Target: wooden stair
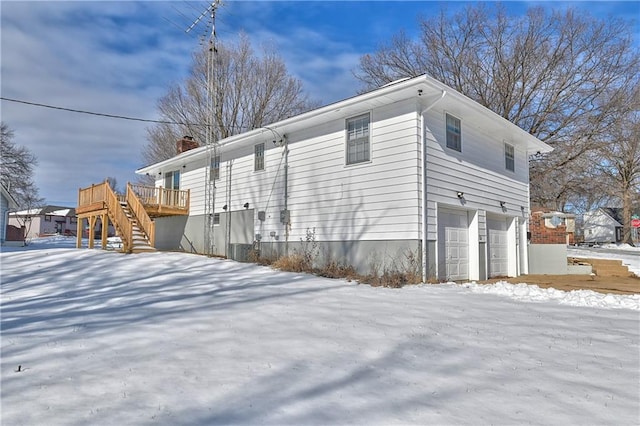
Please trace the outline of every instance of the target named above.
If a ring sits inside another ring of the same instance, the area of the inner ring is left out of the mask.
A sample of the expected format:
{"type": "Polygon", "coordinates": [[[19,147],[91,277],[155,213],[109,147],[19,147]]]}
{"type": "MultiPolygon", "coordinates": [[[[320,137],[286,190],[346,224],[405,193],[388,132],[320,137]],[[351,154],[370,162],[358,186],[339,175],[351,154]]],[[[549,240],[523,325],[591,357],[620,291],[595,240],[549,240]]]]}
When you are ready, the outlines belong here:
{"type": "Polygon", "coordinates": [[[636,275],[629,271],[627,266],[623,265],[621,260],[603,259],[580,259],[583,261],[591,265],[593,271],[597,276],[618,277],[632,277],[636,275]]]}
{"type": "Polygon", "coordinates": [[[132,239],[130,247],[130,253],[152,252],[157,250],[152,246],[147,237],[140,227],[135,217],[132,213],[129,207],[126,202],[121,202],[122,209],[123,209],[127,218],[131,224],[132,230],[132,239]]]}

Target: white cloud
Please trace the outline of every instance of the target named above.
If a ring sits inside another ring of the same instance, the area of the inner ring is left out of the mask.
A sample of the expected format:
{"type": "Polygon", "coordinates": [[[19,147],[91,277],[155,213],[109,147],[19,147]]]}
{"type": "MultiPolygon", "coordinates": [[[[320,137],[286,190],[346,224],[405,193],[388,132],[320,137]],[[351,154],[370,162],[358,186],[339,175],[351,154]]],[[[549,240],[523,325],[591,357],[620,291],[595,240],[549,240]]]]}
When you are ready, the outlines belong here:
{"type": "MultiPolygon", "coordinates": [[[[156,7],[152,9],[148,5],[125,2],[87,4],[82,2],[4,3],[2,9],[2,96],[27,101],[75,109],[149,119],[157,118],[156,100],[165,93],[169,84],[182,79],[189,65],[191,52],[197,45],[191,38],[182,36],[177,31],[166,31],[166,23],[158,23],[163,12],[156,7]],[[146,20],[130,21],[136,15],[146,20]],[[154,17],[144,14],[155,9],[154,17]]],[[[75,205],[78,188],[102,181],[108,176],[115,176],[121,184],[135,179],[134,170],[143,165],[139,154],[145,142],[147,123],[79,114],[2,101],[2,118],[15,132],[16,142],[31,149],[40,161],[34,177],[41,193],[51,203],[75,205]]]]}

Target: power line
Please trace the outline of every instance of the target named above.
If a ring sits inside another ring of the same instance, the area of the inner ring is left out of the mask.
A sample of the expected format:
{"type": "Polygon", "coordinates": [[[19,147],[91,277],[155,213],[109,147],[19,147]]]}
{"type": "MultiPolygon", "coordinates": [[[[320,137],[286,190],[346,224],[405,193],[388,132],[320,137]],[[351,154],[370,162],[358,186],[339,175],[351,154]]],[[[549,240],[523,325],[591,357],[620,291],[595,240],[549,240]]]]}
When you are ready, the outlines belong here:
{"type": "Polygon", "coordinates": [[[125,120],[154,123],[163,124],[168,124],[192,126],[206,126],[206,124],[192,123],[178,122],[174,121],[158,120],[147,119],[111,114],[88,111],[56,106],[33,102],[4,97],[0,97],[1,100],[34,106],[64,111],[84,114],[125,120]]]}

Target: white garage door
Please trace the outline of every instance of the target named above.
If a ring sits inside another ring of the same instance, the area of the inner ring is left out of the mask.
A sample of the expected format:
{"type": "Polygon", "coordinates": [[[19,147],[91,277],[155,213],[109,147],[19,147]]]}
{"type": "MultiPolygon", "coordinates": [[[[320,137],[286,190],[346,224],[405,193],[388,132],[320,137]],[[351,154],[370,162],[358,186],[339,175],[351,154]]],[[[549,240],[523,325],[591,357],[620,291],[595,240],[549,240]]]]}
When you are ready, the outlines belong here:
{"type": "Polygon", "coordinates": [[[508,276],[508,239],[507,224],[505,219],[495,219],[487,218],[488,242],[489,276],[490,277],[495,277],[508,276]]]}
{"type": "Polygon", "coordinates": [[[467,213],[463,211],[450,210],[440,209],[438,215],[438,235],[439,259],[438,263],[439,279],[460,280],[468,279],[469,261],[469,234],[467,213]]]}

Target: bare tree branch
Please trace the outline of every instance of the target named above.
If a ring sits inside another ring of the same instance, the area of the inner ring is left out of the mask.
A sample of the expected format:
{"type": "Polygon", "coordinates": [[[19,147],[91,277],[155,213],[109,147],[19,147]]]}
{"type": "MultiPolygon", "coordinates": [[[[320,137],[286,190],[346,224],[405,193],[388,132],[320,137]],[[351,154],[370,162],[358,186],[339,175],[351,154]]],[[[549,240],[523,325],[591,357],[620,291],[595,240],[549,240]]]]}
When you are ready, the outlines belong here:
{"type": "Polygon", "coordinates": [[[400,78],[428,74],[482,104],[555,148],[552,153],[531,162],[531,196],[534,203],[561,208],[577,196],[572,189],[586,186],[577,181],[578,177],[587,178],[581,169],[590,165],[582,159],[597,149],[622,110],[622,104],[612,101],[614,93],[627,90],[640,72],[640,55],[627,22],[616,19],[599,19],[572,10],[548,12],[541,8],[530,8],[523,17],[510,16],[499,6],[494,13],[483,3],[467,7],[464,11],[450,17],[444,8],[438,16],[424,19],[420,23],[420,40],[410,40],[402,32],[372,55],[364,55],[355,74],[364,84],[363,92],[400,78]]]}
{"type": "MultiPolygon", "coordinates": [[[[246,35],[241,35],[237,44],[218,47],[215,57],[215,88],[214,139],[218,140],[286,118],[308,110],[316,106],[304,95],[301,82],[288,74],[284,62],[274,50],[264,49],[259,56],[255,54],[246,35]]],[[[150,164],[170,158],[176,154],[175,142],[182,136],[189,135],[202,144],[206,139],[207,107],[207,48],[194,53],[191,74],[187,80],[181,84],[171,87],[166,95],[158,101],[158,108],[163,118],[171,121],[189,123],[185,125],[158,124],[147,129],[148,143],[143,150],[143,157],[150,164]]]]}
{"type": "Polygon", "coordinates": [[[31,208],[40,205],[43,201],[33,180],[34,169],[37,164],[37,157],[26,147],[17,145],[14,141],[14,133],[3,121],[0,125],[0,180],[5,187],[9,189],[21,208],[31,208]]]}

